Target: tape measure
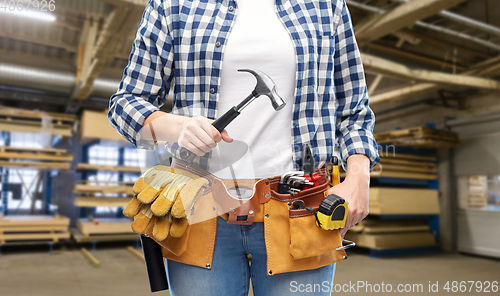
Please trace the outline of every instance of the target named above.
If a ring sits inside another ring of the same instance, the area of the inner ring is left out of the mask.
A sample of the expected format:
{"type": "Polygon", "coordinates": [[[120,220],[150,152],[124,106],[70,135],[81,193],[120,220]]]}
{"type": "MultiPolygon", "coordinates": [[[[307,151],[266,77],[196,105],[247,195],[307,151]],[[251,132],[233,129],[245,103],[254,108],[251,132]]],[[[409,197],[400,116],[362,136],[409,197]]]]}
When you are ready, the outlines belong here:
{"type": "Polygon", "coordinates": [[[317,225],[322,228],[326,230],[331,230],[343,228],[345,226],[346,218],[348,210],[348,203],[341,197],[335,194],[331,194],[326,197],[321,203],[317,212],[317,225]]]}

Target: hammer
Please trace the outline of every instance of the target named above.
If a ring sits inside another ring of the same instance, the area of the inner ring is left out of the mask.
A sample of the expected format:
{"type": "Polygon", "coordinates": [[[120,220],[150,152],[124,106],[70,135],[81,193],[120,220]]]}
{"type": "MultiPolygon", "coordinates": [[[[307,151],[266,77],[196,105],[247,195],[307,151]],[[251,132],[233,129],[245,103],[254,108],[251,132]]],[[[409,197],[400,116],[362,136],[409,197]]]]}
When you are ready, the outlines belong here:
{"type": "MultiPolygon", "coordinates": [[[[220,132],[240,114],[242,110],[258,97],[262,95],[268,96],[275,111],[281,110],[286,104],[282,98],[278,95],[274,81],[266,74],[259,70],[243,69],[239,69],[238,72],[248,72],[254,75],[257,80],[257,83],[252,93],[239,104],[233,107],[211,124],[220,132]]],[[[180,152],[181,159],[189,160],[193,158],[195,155],[183,147],[180,152]]]]}

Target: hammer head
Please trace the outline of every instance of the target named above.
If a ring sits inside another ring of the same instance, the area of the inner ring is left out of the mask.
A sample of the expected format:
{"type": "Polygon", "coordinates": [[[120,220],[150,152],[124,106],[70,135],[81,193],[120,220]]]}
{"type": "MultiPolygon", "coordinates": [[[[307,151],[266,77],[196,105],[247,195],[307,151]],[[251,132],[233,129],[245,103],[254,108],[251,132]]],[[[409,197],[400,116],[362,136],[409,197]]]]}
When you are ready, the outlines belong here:
{"type": "Polygon", "coordinates": [[[266,74],[262,72],[257,70],[245,69],[240,69],[237,71],[244,72],[248,72],[254,75],[257,80],[257,83],[255,87],[254,92],[256,92],[256,97],[258,96],[265,95],[270,98],[273,108],[277,111],[282,109],[286,104],[282,98],[278,94],[276,85],[272,79],[266,74]]]}

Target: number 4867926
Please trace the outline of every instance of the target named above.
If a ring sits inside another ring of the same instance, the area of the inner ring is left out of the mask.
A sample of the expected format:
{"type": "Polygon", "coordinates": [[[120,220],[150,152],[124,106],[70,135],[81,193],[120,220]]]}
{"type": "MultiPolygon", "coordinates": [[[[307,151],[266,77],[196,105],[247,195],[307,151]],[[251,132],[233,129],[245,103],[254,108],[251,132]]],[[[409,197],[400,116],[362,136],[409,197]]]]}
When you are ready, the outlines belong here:
{"type": "Polygon", "coordinates": [[[56,7],[55,4],[55,0],[48,0],[50,1],[44,0],[0,0],[0,11],[27,11],[31,10],[36,11],[45,11],[43,12],[51,11],[55,11],[56,7]]]}

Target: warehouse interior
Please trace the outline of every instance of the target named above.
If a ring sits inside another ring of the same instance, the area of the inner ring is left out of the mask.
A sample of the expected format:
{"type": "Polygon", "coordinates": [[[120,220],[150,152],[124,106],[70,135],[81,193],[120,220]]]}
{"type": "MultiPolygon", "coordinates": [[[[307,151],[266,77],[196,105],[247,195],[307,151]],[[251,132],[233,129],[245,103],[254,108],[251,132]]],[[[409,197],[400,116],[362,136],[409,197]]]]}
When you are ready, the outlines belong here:
{"type": "MultiPolygon", "coordinates": [[[[423,285],[419,295],[435,294],[434,283],[441,292],[466,292],[470,294],[498,291],[500,260],[500,240],[496,230],[500,228],[500,12],[498,0],[345,0],[350,12],[365,71],[370,105],[376,116],[374,132],[382,162],[371,172],[369,217],[347,232],[346,238],[356,242],[358,246],[348,251],[349,259],[337,264],[334,284],[342,285],[359,281],[369,284],[411,285],[403,293],[415,293],[413,286],[423,285]]],[[[118,89],[147,0],[50,0],[45,11],[33,4],[33,0],[11,1],[34,7],[29,12],[0,0],[0,295],[150,295],[150,289],[139,238],[130,228],[131,219],[124,217],[121,212],[132,196],[132,186],[151,160],[156,152],[138,149],[122,138],[110,125],[107,116],[110,96],[118,89]]],[[[358,290],[340,291],[347,295],[372,294],[364,287],[358,290]]],[[[170,112],[172,100],[171,96],[161,110],[170,112]]]]}

